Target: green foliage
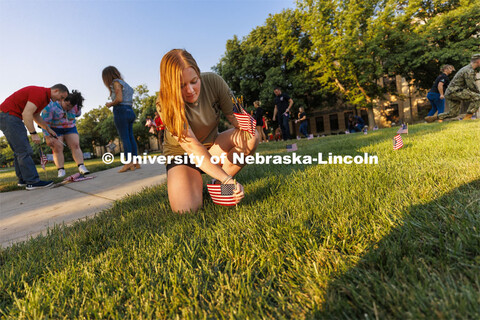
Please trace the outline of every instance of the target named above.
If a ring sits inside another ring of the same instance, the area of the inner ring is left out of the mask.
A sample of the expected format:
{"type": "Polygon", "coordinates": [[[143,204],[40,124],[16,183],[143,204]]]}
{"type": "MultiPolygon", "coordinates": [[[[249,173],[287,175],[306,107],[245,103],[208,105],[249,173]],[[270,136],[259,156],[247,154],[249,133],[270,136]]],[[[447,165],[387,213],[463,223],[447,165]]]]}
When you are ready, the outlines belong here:
{"type": "Polygon", "coordinates": [[[92,145],[106,145],[110,140],[114,140],[117,135],[117,132],[114,124],[112,111],[107,106],[101,106],[84,114],[82,118],[77,121],[77,129],[79,133],[81,149],[85,152],[87,151],[94,152],[92,145]]]}
{"type": "Polygon", "coordinates": [[[134,134],[139,150],[139,152],[143,152],[148,147],[149,143],[149,136],[151,135],[149,132],[149,128],[145,126],[147,118],[148,116],[153,120],[155,116],[156,104],[158,93],[154,95],[148,95],[149,91],[146,85],[140,85],[135,88],[135,92],[134,101],[135,109],[137,116],[137,122],[134,123],[133,130],[134,134]]]}
{"type": "Polygon", "coordinates": [[[13,164],[13,151],[10,147],[7,141],[5,136],[1,136],[3,137],[0,137],[0,166],[6,165],[9,164],[13,164]]]}
{"type": "Polygon", "coordinates": [[[404,4],[400,13],[396,1],[390,0],[386,8],[388,20],[382,33],[383,41],[379,42],[379,46],[386,52],[384,56],[384,63],[386,71],[392,74],[398,74],[409,80],[415,80],[416,84],[425,89],[429,89],[439,72],[440,66],[444,64],[452,64],[458,69],[462,67],[468,63],[472,54],[480,50],[479,40],[480,34],[480,4],[479,0],[471,1],[411,1],[404,4]]]}
{"type": "Polygon", "coordinates": [[[272,114],[274,106],[274,98],[273,89],[278,85],[293,98],[296,108],[303,106],[307,109],[321,103],[325,97],[316,85],[308,68],[308,54],[311,48],[311,41],[302,26],[303,15],[299,10],[284,10],[282,13],[270,16],[266,21],[265,25],[255,28],[248,36],[241,40],[236,37],[227,41],[225,54],[213,69],[226,80],[235,95],[243,95],[248,104],[252,105],[254,100],[260,100],[264,108],[272,114]]]}
{"type": "Polygon", "coordinates": [[[376,99],[382,98],[385,93],[397,94],[396,87],[382,87],[379,80],[384,77],[403,76],[409,81],[413,80],[422,89],[430,88],[442,64],[451,64],[459,68],[468,63],[471,54],[480,50],[479,40],[480,34],[480,2],[476,0],[407,0],[403,1],[389,0],[298,0],[296,9],[269,16],[264,25],[257,27],[241,41],[236,37],[227,41],[225,54],[214,69],[224,78],[237,95],[244,95],[247,101],[261,100],[269,112],[273,107],[272,87],[279,85],[292,96],[296,107],[319,108],[332,106],[338,98],[348,105],[359,107],[372,107],[376,99]]]}

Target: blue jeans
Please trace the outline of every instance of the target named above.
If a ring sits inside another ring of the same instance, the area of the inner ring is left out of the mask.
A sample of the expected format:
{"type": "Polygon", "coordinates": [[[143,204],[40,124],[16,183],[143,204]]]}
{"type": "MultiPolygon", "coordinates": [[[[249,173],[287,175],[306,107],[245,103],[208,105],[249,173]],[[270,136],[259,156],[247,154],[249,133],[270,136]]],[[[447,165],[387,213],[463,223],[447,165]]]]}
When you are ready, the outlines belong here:
{"type": "Polygon", "coordinates": [[[301,123],[300,126],[299,130],[301,134],[302,134],[306,137],[308,137],[307,126],[307,121],[305,121],[301,123]]]}
{"type": "Polygon", "coordinates": [[[288,115],[280,114],[276,116],[280,117],[279,118],[279,125],[282,132],[282,134],[283,140],[287,140],[291,138],[290,137],[289,131],[290,133],[289,124],[289,117],[288,115]]]}
{"type": "Polygon", "coordinates": [[[33,152],[27,135],[27,131],[22,120],[15,116],[2,112],[0,115],[0,129],[5,136],[10,146],[14,153],[14,162],[16,174],[19,180],[27,183],[28,184],[33,184],[39,182],[40,180],[36,167],[32,158],[33,152]]]}
{"type": "Polygon", "coordinates": [[[444,113],[445,105],[445,99],[440,99],[440,94],[438,93],[430,92],[427,94],[427,98],[432,106],[432,108],[429,112],[427,116],[433,116],[438,110],[438,114],[444,113]]]}
{"type": "Polygon", "coordinates": [[[133,156],[138,154],[137,150],[137,146],[133,132],[133,124],[136,118],[136,116],[132,108],[133,106],[120,104],[113,107],[114,122],[118,133],[122,142],[125,156],[130,152],[133,156]]]}

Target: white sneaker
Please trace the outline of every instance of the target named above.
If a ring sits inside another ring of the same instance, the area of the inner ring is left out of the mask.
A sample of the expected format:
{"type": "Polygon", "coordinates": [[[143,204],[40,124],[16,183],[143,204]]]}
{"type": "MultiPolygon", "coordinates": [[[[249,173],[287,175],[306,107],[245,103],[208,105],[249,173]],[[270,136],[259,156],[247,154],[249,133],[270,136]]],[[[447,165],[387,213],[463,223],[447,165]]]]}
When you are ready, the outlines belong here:
{"type": "Polygon", "coordinates": [[[60,178],[63,177],[67,174],[66,173],[64,169],[59,169],[58,172],[58,176],[56,176],[60,178]]]}
{"type": "Polygon", "coordinates": [[[80,173],[84,175],[85,174],[89,174],[90,172],[85,166],[83,163],[82,165],[78,166],[78,169],[80,173]]]}

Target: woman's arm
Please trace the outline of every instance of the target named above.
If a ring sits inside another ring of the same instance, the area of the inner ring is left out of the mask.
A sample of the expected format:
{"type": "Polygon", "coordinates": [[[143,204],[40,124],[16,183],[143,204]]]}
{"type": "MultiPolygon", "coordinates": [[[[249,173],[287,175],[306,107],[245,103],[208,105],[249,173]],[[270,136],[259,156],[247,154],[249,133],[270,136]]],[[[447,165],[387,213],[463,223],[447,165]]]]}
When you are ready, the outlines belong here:
{"type": "Polygon", "coordinates": [[[437,87],[440,94],[440,98],[443,99],[444,97],[444,84],[443,82],[439,82],[437,87]]]}
{"type": "Polygon", "coordinates": [[[116,105],[122,102],[123,100],[122,90],[122,86],[118,81],[114,81],[113,84],[115,95],[115,100],[106,104],[107,107],[111,107],[116,105]]]}
{"type": "Polygon", "coordinates": [[[239,126],[238,122],[236,118],[233,114],[229,115],[225,115],[227,119],[235,128],[239,128],[239,126]]]}
{"type": "Polygon", "coordinates": [[[179,143],[181,147],[185,150],[188,155],[195,155],[194,162],[199,165],[199,159],[203,159],[199,168],[213,178],[217,179],[219,181],[223,181],[229,177],[230,177],[220,166],[212,163],[211,160],[211,156],[207,149],[198,141],[193,132],[189,127],[185,139],[182,143],[175,137],[179,143]]]}

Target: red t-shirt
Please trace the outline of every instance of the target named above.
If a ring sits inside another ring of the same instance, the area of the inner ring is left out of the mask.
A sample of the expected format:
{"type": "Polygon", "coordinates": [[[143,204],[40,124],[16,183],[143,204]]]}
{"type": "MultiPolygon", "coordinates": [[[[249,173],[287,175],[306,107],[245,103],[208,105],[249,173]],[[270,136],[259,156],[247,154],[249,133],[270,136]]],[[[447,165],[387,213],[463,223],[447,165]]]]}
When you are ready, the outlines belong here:
{"type": "Polygon", "coordinates": [[[32,102],[37,108],[34,114],[41,112],[50,102],[51,98],[51,89],[49,88],[34,86],[28,86],[17,91],[7,98],[0,106],[1,111],[18,117],[23,120],[22,114],[28,101],[32,102]]]}
{"type": "Polygon", "coordinates": [[[163,122],[160,117],[156,117],[154,120],[157,127],[157,131],[164,130],[164,126],[163,122]]]}

